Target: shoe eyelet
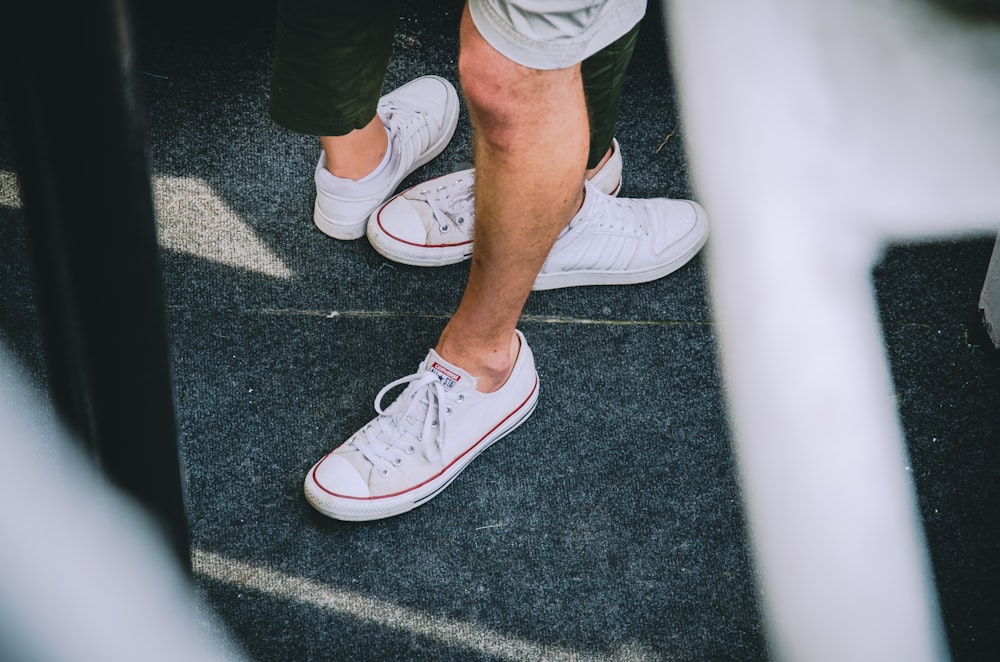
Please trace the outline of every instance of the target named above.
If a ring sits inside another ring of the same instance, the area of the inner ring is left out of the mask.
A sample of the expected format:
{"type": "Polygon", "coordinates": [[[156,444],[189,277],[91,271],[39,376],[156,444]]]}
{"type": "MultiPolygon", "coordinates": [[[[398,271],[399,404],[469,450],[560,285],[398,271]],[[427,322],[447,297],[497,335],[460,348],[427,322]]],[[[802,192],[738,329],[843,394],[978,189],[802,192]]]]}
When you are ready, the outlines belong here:
{"type": "Polygon", "coordinates": [[[404,452],[409,455],[412,455],[415,451],[415,446],[411,445],[406,448],[404,452]]]}
{"type": "Polygon", "coordinates": [[[450,226],[446,224],[441,226],[440,225],[440,229],[441,233],[446,233],[450,230],[450,226]]]}
{"type": "Polygon", "coordinates": [[[450,407],[446,407],[445,411],[445,415],[451,415],[453,412],[452,408],[450,407]]]}
{"type": "Polygon", "coordinates": [[[458,394],[458,396],[456,398],[456,403],[461,403],[463,402],[465,398],[464,394],[458,394]]]}
{"type": "Polygon", "coordinates": [[[459,215],[454,219],[456,224],[460,226],[465,225],[463,224],[467,221],[464,215],[459,215]]]}
{"type": "Polygon", "coordinates": [[[434,419],[431,423],[431,427],[435,428],[438,427],[439,423],[438,419],[434,419]]]}
{"type": "Polygon", "coordinates": [[[380,476],[384,477],[388,476],[389,472],[388,469],[380,469],[378,472],[380,476]]]}
{"type": "Polygon", "coordinates": [[[392,464],[397,467],[401,465],[402,459],[401,457],[397,457],[393,459],[392,464]]]}

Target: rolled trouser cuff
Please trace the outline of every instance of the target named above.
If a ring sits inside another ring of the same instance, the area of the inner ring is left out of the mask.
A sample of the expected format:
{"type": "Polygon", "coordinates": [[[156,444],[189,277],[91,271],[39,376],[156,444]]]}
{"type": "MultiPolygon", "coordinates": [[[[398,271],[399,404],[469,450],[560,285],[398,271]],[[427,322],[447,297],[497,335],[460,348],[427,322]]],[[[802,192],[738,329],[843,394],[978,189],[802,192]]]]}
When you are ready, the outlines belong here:
{"type": "Polygon", "coordinates": [[[582,62],[581,70],[590,126],[590,145],[587,168],[591,169],[597,166],[610,148],[614,137],[619,108],[628,66],[635,48],[641,23],[637,24],[624,35],[582,62]]]}

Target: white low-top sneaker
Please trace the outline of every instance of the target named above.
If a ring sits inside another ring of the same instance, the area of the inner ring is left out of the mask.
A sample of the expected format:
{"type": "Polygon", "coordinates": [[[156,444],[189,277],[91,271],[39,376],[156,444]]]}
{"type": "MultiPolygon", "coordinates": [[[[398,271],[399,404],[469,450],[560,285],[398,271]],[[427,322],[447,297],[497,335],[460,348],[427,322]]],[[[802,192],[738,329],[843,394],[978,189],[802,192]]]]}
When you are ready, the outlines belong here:
{"type": "Polygon", "coordinates": [[[660,278],[678,269],[694,257],[707,241],[709,227],[707,217],[702,207],[693,201],[661,198],[645,199],[628,199],[609,196],[586,183],[583,206],[556,241],[533,286],[534,291],[585,285],[615,285],[641,283],[660,278]]]}
{"type": "Polygon", "coordinates": [[[390,156],[385,170],[372,179],[358,182],[334,177],[326,168],[325,154],[321,154],[314,173],[317,193],[314,211],[314,222],[323,233],[338,239],[356,239],[362,237],[369,217],[374,210],[392,195],[405,177],[440,154],[452,138],[457,126],[459,111],[458,93],[450,82],[438,76],[423,76],[403,85],[380,99],[377,112],[388,131],[390,156]]]}
{"type": "MultiPolygon", "coordinates": [[[[372,214],[367,227],[367,236],[375,250],[390,260],[414,266],[441,266],[461,262],[471,256],[473,247],[475,169],[467,169],[432,179],[407,189],[377,208],[372,214]]],[[[591,182],[597,189],[616,196],[621,187],[622,160],[618,143],[613,139],[612,156],[592,177],[591,182]]]]}
{"type": "Polygon", "coordinates": [[[532,353],[521,333],[517,332],[521,347],[512,372],[505,385],[493,393],[482,393],[476,390],[474,377],[444,360],[432,349],[416,373],[393,382],[381,390],[374,403],[378,416],[314,465],[305,479],[304,492],[310,504],[325,515],[339,520],[366,521],[398,515],[423,504],[441,492],[481,452],[525,421],[534,410],[538,395],[538,380],[532,353]],[[381,401],[388,391],[403,384],[409,385],[387,409],[381,409],[381,401]]]}

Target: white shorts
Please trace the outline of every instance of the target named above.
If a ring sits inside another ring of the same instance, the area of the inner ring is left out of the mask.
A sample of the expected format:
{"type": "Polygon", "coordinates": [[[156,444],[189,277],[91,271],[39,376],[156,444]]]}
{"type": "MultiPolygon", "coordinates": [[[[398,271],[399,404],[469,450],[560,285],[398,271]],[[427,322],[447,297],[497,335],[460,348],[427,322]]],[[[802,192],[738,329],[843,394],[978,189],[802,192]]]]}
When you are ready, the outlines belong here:
{"type": "Polygon", "coordinates": [[[490,45],[506,57],[526,67],[545,70],[565,68],[581,62],[625,34],[641,20],[646,11],[646,0],[468,0],[470,15],[477,29],[490,45]]]}

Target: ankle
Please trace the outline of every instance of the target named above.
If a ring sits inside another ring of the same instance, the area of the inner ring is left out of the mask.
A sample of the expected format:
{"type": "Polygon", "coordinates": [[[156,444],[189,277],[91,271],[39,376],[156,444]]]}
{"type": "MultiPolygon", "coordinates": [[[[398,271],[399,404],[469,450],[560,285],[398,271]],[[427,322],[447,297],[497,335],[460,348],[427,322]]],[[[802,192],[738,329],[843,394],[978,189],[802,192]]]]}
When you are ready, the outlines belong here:
{"type": "Polygon", "coordinates": [[[520,350],[520,342],[515,334],[508,344],[495,347],[465,347],[443,335],[435,351],[448,362],[458,366],[476,378],[476,390],[485,393],[490,393],[500,389],[509,379],[520,350]]]}
{"type": "Polygon", "coordinates": [[[388,155],[389,141],[388,132],[377,115],[368,125],[361,129],[357,129],[344,136],[323,136],[319,138],[325,157],[326,169],[336,177],[358,181],[370,175],[384,164],[388,155]]]}

